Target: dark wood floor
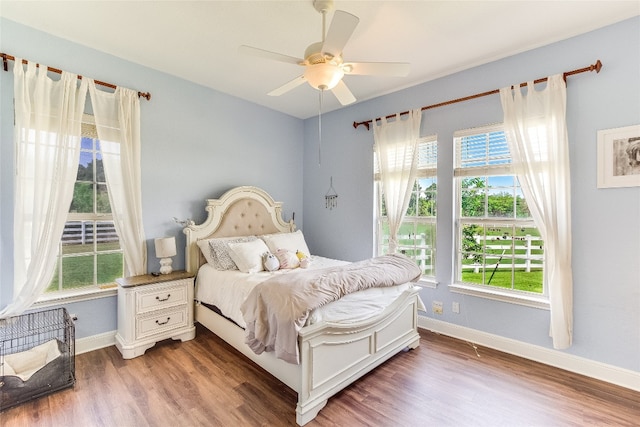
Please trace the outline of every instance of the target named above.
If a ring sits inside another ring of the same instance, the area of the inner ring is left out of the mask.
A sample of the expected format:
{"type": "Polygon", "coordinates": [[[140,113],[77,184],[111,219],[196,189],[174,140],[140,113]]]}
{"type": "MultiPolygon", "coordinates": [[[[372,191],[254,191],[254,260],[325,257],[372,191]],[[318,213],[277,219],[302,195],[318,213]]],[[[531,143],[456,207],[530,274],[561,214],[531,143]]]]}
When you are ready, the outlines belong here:
{"type": "MultiPolygon", "coordinates": [[[[467,343],[422,330],[420,348],[401,353],[332,398],[310,426],[640,426],[640,394],[629,390],[484,348],[478,348],[478,353],[467,343]]],[[[185,343],[165,341],[148,350],[144,356],[124,361],[115,346],[76,356],[76,387],[0,412],[1,427],[26,426],[82,426],[295,426],[295,393],[242,356],[210,332],[199,326],[196,339],[185,343]]]]}

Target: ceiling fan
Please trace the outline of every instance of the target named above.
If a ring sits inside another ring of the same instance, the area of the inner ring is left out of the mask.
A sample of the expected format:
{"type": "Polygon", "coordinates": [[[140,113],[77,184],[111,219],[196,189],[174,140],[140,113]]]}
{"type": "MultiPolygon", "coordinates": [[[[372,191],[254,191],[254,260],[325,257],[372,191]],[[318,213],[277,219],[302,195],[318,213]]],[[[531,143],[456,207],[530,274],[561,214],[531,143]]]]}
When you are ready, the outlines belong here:
{"type": "Polygon", "coordinates": [[[333,0],[313,0],[313,6],[322,16],[322,41],[311,44],[305,51],[303,59],[244,45],[240,46],[239,51],[245,54],[297,65],[305,67],[303,74],[268,93],[271,96],[279,96],[306,82],[319,91],[331,90],[342,105],[349,105],[357,100],[342,79],[344,75],[375,75],[404,77],[409,73],[410,67],[409,63],[385,62],[344,62],[342,54],[343,49],[359,22],[359,18],[344,11],[336,10],[329,28],[325,33],[327,12],[333,9],[333,0]]]}

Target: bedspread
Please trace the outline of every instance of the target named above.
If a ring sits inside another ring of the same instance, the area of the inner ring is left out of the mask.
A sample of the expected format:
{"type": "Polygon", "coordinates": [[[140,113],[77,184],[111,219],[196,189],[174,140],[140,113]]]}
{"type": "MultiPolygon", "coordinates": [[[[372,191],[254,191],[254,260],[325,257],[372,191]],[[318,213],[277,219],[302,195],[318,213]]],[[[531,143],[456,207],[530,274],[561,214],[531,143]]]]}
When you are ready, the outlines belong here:
{"type": "Polygon", "coordinates": [[[299,364],[298,333],[312,310],[348,294],[373,287],[388,287],[418,280],[421,275],[421,270],[413,260],[401,254],[390,254],[342,266],[309,271],[301,270],[290,274],[272,277],[256,286],[242,305],[241,309],[246,325],[246,337],[245,341],[257,355],[265,351],[274,351],[276,356],[290,363],[299,364]]]}

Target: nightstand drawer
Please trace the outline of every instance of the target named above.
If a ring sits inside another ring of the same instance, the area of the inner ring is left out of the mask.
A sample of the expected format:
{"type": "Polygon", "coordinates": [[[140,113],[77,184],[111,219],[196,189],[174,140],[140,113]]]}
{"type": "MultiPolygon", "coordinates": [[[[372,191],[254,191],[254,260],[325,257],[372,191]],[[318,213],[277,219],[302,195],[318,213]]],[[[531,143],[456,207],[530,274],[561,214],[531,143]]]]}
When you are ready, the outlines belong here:
{"type": "Polygon", "coordinates": [[[186,326],[188,317],[186,305],[173,310],[169,310],[158,313],[153,313],[150,315],[138,317],[136,320],[136,339],[139,339],[166,331],[186,326]]]}
{"type": "Polygon", "coordinates": [[[187,303],[187,290],[183,283],[178,283],[177,285],[171,286],[163,286],[159,288],[148,289],[136,291],[136,313],[143,313],[151,311],[170,307],[187,303]]]}

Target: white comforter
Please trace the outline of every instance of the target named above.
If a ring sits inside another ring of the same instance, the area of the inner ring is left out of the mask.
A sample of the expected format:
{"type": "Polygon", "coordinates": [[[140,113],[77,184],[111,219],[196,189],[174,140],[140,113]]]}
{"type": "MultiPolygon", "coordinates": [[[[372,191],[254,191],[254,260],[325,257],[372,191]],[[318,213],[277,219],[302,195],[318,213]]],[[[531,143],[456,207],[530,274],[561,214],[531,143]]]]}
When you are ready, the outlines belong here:
{"type": "MultiPolygon", "coordinates": [[[[231,319],[243,328],[247,326],[239,308],[254,287],[259,283],[277,274],[287,274],[296,270],[279,270],[275,272],[263,272],[252,274],[243,273],[237,270],[227,271],[220,271],[208,264],[204,264],[199,270],[196,281],[195,300],[217,306],[225,316],[231,319]]],[[[323,321],[342,323],[352,323],[366,319],[380,312],[396,299],[402,292],[414,284],[407,283],[397,286],[382,288],[372,288],[344,296],[340,300],[330,303],[312,311],[306,323],[307,325],[323,321]]],[[[310,269],[323,268],[348,264],[347,262],[313,256],[310,269]]]]}

